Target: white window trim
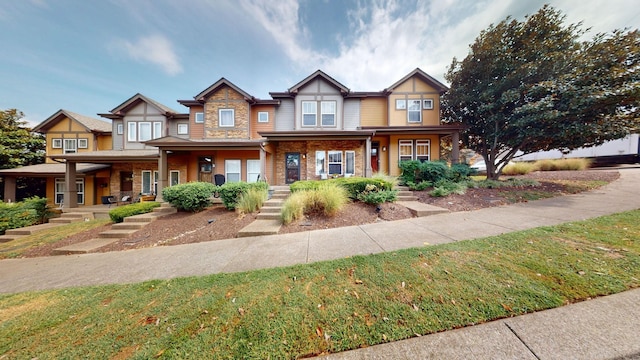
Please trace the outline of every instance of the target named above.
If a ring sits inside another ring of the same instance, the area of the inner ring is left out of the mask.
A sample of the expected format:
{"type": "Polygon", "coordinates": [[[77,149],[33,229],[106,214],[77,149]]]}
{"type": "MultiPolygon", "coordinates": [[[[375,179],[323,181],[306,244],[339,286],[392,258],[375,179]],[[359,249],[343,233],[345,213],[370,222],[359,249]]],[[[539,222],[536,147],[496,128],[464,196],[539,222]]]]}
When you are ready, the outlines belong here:
{"type": "Polygon", "coordinates": [[[242,167],[242,161],[239,159],[225,159],[225,178],[226,182],[229,182],[229,174],[238,174],[238,181],[242,181],[241,177],[242,167]],[[238,172],[229,172],[229,165],[228,167],[229,162],[234,162],[234,163],[238,162],[239,166],[238,172]]]}
{"type": "Polygon", "coordinates": [[[127,140],[130,142],[136,142],[137,140],[137,123],[135,122],[128,122],[128,129],[127,140]]]}
{"type": "Polygon", "coordinates": [[[302,114],[301,121],[301,125],[304,127],[313,127],[317,126],[317,118],[318,108],[317,110],[318,102],[316,101],[302,101],[301,104],[302,109],[301,114],[302,114]],[[305,124],[305,115],[314,115],[314,123],[312,124],[305,124]],[[310,108],[314,108],[314,112],[305,112],[305,104],[310,104],[314,105],[310,108]]]}
{"type": "Polygon", "coordinates": [[[355,173],[355,151],[345,151],[344,167],[344,171],[345,175],[354,175],[355,173]],[[353,171],[352,172],[348,172],[349,164],[350,163],[349,158],[351,154],[351,159],[353,171]]]}
{"type": "Polygon", "coordinates": [[[343,175],[344,173],[344,156],[342,152],[343,151],[338,151],[332,150],[334,151],[328,151],[327,154],[327,166],[328,174],[331,175],[343,175]],[[340,164],[340,173],[331,173],[331,165],[334,164],[340,164]],[[340,154],[340,162],[331,162],[331,155],[334,154],[340,154]]]}
{"type": "Polygon", "coordinates": [[[233,109],[219,109],[219,127],[234,127],[235,125],[235,110],[233,109]],[[224,112],[231,112],[231,116],[232,122],[230,125],[226,125],[222,123],[222,113],[224,112]]]}
{"type": "Polygon", "coordinates": [[[315,175],[319,175],[326,174],[327,171],[326,166],[326,155],[325,151],[316,151],[315,159],[316,165],[315,171],[315,175]],[[319,164],[318,160],[322,159],[322,164],[319,164]]]}
{"type": "Polygon", "coordinates": [[[247,159],[246,162],[246,176],[247,182],[257,182],[255,181],[254,181],[251,175],[253,175],[257,174],[259,176],[257,177],[259,180],[260,172],[261,172],[260,168],[261,164],[259,159],[247,159]],[[249,172],[250,168],[249,164],[251,163],[255,164],[257,161],[258,167],[258,172],[249,172]]]}
{"type": "Polygon", "coordinates": [[[153,126],[152,139],[154,139],[161,138],[163,135],[163,131],[162,122],[153,122],[153,126]]]}
{"type": "Polygon", "coordinates": [[[321,121],[321,126],[324,127],[336,127],[337,125],[337,102],[335,101],[321,101],[320,103],[321,115],[320,117],[321,121]],[[333,122],[330,124],[325,124],[324,121],[324,114],[329,115],[333,115],[333,122]],[[324,111],[324,105],[326,104],[332,104],[333,106],[333,112],[329,112],[325,113],[324,111]]]}
{"type": "Polygon", "coordinates": [[[263,111],[261,111],[257,113],[257,119],[258,123],[268,123],[269,121],[269,112],[263,111]]]}
{"type": "Polygon", "coordinates": [[[147,170],[142,170],[141,173],[141,190],[142,194],[156,194],[157,190],[157,184],[159,175],[158,171],[154,170],[155,171],[147,170]],[[150,182],[149,187],[149,192],[145,192],[144,186],[144,182],[145,174],[149,173],[149,178],[150,182]]]}
{"type": "Polygon", "coordinates": [[[204,123],[204,112],[195,112],[194,117],[194,122],[197,123],[204,123]]]}
{"type": "Polygon", "coordinates": [[[429,139],[419,139],[415,140],[415,160],[426,161],[430,161],[430,154],[431,148],[429,139]],[[426,155],[419,155],[418,152],[418,147],[421,146],[426,146],[427,152],[426,159],[421,159],[418,157],[423,157],[426,155]]]}
{"type": "MultiPolygon", "coordinates": [[[[65,178],[56,178],[54,185],[54,204],[60,204],[60,200],[64,198],[64,195],[66,188],[65,178]]],[[[76,179],[76,189],[77,193],[80,197],[78,204],[84,204],[85,200],[85,192],[84,179],[76,179]],[[80,190],[78,190],[78,185],[80,185],[80,190]]]]}
{"type": "Polygon", "coordinates": [[[77,139],[63,139],[63,152],[64,154],[71,153],[77,153],[78,148],[77,143],[77,139]],[[67,146],[68,142],[69,144],[73,144],[73,147],[69,147],[67,146]]]}
{"type": "Polygon", "coordinates": [[[404,99],[396,99],[395,104],[395,109],[398,110],[406,110],[406,100],[404,99]]]}
{"type": "Polygon", "coordinates": [[[144,121],[142,122],[137,122],[138,126],[138,138],[137,140],[141,142],[146,141],[152,140],[153,138],[153,126],[152,122],[144,121]],[[143,127],[147,127],[148,125],[148,139],[145,135],[144,140],[142,136],[143,134],[143,127]]]}
{"type": "Polygon", "coordinates": [[[180,184],[180,171],[178,170],[171,170],[169,173],[169,186],[172,186],[180,184]],[[173,181],[174,175],[176,175],[177,181],[174,185],[173,181]]]}
{"type": "Polygon", "coordinates": [[[77,148],[80,149],[87,149],[88,147],[88,139],[78,139],[77,144],[77,148]]]}
{"type": "Polygon", "coordinates": [[[177,124],[177,134],[180,135],[188,135],[189,133],[189,128],[187,123],[181,123],[177,124]]]}
{"type": "Polygon", "coordinates": [[[56,138],[52,139],[52,148],[57,149],[61,149],[63,146],[62,139],[60,138],[56,138]]]}
{"type": "Polygon", "coordinates": [[[116,126],[116,131],[117,135],[123,135],[124,133],[124,124],[120,123],[119,122],[116,126]]]}
{"type": "Polygon", "coordinates": [[[423,99],[422,104],[423,102],[423,104],[422,108],[428,110],[432,110],[434,107],[434,99],[423,99]]]}
{"type": "Polygon", "coordinates": [[[402,139],[404,140],[399,140],[398,145],[398,163],[405,161],[413,160],[414,158],[413,140],[406,140],[402,139]],[[403,147],[407,147],[412,150],[410,155],[408,155],[402,155],[402,151],[401,151],[403,147]],[[403,156],[406,157],[410,157],[410,159],[402,159],[403,156]]]}
{"type": "Polygon", "coordinates": [[[407,122],[412,123],[421,123],[422,121],[422,104],[421,100],[417,99],[408,99],[407,104],[407,122]],[[411,113],[415,113],[416,111],[419,115],[419,120],[410,120],[410,117],[411,113]],[[411,103],[419,105],[417,109],[415,109],[411,110],[411,103]]]}

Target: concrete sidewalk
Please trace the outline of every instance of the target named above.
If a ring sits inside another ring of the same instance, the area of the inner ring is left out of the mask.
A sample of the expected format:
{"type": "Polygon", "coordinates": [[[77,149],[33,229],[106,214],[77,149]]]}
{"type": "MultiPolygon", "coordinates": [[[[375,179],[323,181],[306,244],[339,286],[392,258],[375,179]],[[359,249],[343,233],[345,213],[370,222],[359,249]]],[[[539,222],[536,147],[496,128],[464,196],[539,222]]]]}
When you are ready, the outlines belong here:
{"type": "MultiPolygon", "coordinates": [[[[426,217],[343,228],[281,235],[242,238],[176,246],[160,247],[119,252],[22,259],[0,260],[0,293],[6,293],[114,283],[133,283],[147,280],[242,271],[299,264],[472,239],[526,229],[584,219],[640,208],[640,167],[620,168],[620,179],[600,189],[591,192],[475,211],[443,214],[426,217]]],[[[502,358],[613,358],[635,354],[640,358],[640,305],[640,291],[629,292],[558,309],[444,333],[337,355],[346,358],[502,358]],[[587,350],[584,355],[574,348],[568,355],[560,350],[573,347],[587,350]],[[593,321],[587,321],[584,312],[593,315],[593,321]],[[520,340],[520,344],[514,343],[513,337],[520,340]],[[436,351],[437,344],[444,346],[436,351]]]]}

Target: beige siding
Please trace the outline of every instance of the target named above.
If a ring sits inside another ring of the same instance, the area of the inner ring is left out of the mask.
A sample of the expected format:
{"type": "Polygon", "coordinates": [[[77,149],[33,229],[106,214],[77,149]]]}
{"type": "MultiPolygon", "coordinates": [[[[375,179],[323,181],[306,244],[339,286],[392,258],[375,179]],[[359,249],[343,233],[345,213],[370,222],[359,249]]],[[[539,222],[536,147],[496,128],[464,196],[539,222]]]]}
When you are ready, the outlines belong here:
{"type": "Polygon", "coordinates": [[[366,98],[361,101],[361,110],[360,118],[361,126],[386,126],[387,124],[386,118],[387,114],[387,99],[381,97],[379,98],[366,98]]]}

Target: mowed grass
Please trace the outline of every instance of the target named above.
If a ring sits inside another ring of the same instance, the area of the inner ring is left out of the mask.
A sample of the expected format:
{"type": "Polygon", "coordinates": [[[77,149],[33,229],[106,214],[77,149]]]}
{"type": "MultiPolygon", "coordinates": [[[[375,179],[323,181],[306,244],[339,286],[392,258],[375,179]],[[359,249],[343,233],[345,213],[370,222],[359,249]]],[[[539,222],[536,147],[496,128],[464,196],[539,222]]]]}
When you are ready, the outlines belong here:
{"type": "Polygon", "coordinates": [[[21,237],[5,243],[0,243],[0,259],[19,257],[24,252],[30,248],[57,242],[77,233],[92,229],[104,225],[111,223],[111,219],[97,219],[93,220],[77,222],[63,225],[40,231],[28,236],[21,237]]]}
{"type": "Polygon", "coordinates": [[[567,304],[640,286],[640,209],[590,220],[546,227],[481,239],[276,269],[112,286],[87,287],[0,296],[0,357],[51,359],[63,358],[166,359],[296,358],[363,347],[466,326],[567,304]]]}

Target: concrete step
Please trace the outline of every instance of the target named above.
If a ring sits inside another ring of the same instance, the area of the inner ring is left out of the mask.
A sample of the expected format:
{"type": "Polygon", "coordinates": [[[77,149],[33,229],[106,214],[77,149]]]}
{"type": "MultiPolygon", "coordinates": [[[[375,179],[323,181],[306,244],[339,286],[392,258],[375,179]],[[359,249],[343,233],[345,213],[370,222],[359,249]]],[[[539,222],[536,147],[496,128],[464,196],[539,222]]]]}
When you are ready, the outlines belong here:
{"type": "Polygon", "coordinates": [[[166,215],[178,212],[177,211],[177,209],[173,207],[161,207],[163,206],[156,208],[153,209],[153,213],[165,215],[166,215]]]}
{"type": "Polygon", "coordinates": [[[281,225],[281,220],[255,220],[250,224],[245,227],[238,232],[238,237],[260,236],[267,235],[273,235],[278,233],[280,229],[281,225]]]}
{"type": "Polygon", "coordinates": [[[272,199],[277,199],[284,200],[289,197],[290,194],[284,194],[282,193],[278,194],[274,193],[271,198],[272,199]]]}
{"type": "Polygon", "coordinates": [[[412,214],[418,217],[428,216],[443,213],[448,213],[450,210],[431,205],[419,202],[420,201],[398,201],[397,204],[404,206],[410,210],[412,214]]]}
{"type": "Polygon", "coordinates": [[[26,236],[24,235],[0,235],[0,243],[4,243],[9,242],[21,237],[26,236]]]}
{"type": "Polygon", "coordinates": [[[281,216],[280,212],[274,213],[265,213],[261,212],[257,214],[256,219],[259,220],[281,220],[281,216]]]}
{"type": "Polygon", "coordinates": [[[280,206],[284,203],[284,199],[270,199],[266,201],[265,201],[263,205],[264,206],[269,206],[273,207],[280,206]]]}
{"type": "Polygon", "coordinates": [[[116,239],[125,238],[131,234],[136,232],[138,230],[137,229],[115,230],[112,230],[114,229],[103,232],[102,231],[99,235],[100,238],[108,238],[112,239],[114,238],[116,239]]]}
{"type": "Polygon", "coordinates": [[[123,222],[121,223],[117,223],[112,225],[111,228],[113,230],[138,230],[143,228],[150,223],[144,222],[146,223],[138,222],[123,222]]]}
{"type": "Polygon", "coordinates": [[[135,222],[148,223],[154,221],[158,216],[151,213],[146,213],[148,214],[143,214],[131,216],[124,219],[124,222],[135,222]]]}
{"type": "Polygon", "coordinates": [[[51,223],[46,223],[44,224],[33,225],[27,227],[14,229],[10,229],[5,231],[5,236],[23,236],[30,235],[36,232],[59,226],[59,224],[51,223]]]}
{"type": "Polygon", "coordinates": [[[91,239],[87,241],[81,243],[69,245],[61,248],[55,249],[52,252],[53,255],[61,255],[78,254],[82,254],[87,253],[99,248],[110,244],[118,240],[117,238],[99,238],[97,239],[91,239]]]}
{"type": "Polygon", "coordinates": [[[260,213],[280,213],[282,208],[279,206],[262,206],[264,207],[260,208],[260,213]]]}
{"type": "Polygon", "coordinates": [[[412,191],[397,191],[397,196],[412,196],[414,195],[412,191]]]}
{"type": "Polygon", "coordinates": [[[395,186],[394,185],[393,190],[404,191],[410,191],[409,187],[407,186],[395,186]]]}
{"type": "Polygon", "coordinates": [[[412,196],[397,196],[396,199],[397,202],[417,201],[419,199],[415,196],[411,195],[412,196]]]}

